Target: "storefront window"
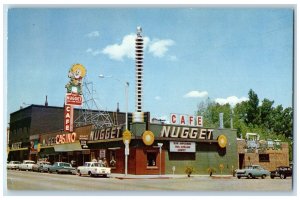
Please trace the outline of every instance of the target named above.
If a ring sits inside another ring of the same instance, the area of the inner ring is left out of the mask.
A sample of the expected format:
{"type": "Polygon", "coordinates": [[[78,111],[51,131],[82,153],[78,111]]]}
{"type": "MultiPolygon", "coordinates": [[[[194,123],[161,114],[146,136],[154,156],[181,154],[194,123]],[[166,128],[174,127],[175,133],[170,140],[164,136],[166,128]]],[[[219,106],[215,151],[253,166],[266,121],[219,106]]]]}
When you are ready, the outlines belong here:
{"type": "Polygon", "coordinates": [[[147,152],[147,166],[157,166],[156,160],[157,154],[156,152],[147,152]]]}

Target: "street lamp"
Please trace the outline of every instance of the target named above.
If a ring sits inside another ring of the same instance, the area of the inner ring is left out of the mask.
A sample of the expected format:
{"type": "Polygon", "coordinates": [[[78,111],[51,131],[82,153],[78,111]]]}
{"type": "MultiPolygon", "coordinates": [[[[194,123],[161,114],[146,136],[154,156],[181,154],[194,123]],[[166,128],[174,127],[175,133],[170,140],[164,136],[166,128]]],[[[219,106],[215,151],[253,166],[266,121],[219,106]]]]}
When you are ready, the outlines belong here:
{"type": "MultiPolygon", "coordinates": [[[[126,130],[128,130],[128,94],[129,82],[125,82],[125,91],[126,107],[126,113],[125,120],[126,126],[126,130]]],[[[102,74],[101,74],[97,77],[102,78],[113,78],[113,79],[118,81],[122,83],[123,84],[124,82],[118,79],[113,77],[114,76],[105,76],[102,74]]]]}
{"type": "Polygon", "coordinates": [[[158,145],[153,147],[158,147],[159,148],[160,158],[160,177],[161,175],[161,155],[163,143],[158,143],[156,144],[158,145]]]}

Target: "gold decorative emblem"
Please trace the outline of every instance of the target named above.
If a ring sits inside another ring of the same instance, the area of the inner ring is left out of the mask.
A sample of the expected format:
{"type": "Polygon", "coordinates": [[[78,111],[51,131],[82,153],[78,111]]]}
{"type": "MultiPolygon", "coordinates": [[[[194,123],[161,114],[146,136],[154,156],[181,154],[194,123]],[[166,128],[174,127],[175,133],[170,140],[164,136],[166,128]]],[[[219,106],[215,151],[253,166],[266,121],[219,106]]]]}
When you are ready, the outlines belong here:
{"type": "Polygon", "coordinates": [[[142,136],[142,141],[143,139],[144,144],[148,146],[153,144],[154,140],[154,134],[150,131],[145,131],[142,136]]]}
{"type": "Polygon", "coordinates": [[[218,136],[218,137],[217,141],[218,139],[218,144],[221,148],[225,148],[227,144],[227,139],[225,135],[222,135],[218,136]]]}

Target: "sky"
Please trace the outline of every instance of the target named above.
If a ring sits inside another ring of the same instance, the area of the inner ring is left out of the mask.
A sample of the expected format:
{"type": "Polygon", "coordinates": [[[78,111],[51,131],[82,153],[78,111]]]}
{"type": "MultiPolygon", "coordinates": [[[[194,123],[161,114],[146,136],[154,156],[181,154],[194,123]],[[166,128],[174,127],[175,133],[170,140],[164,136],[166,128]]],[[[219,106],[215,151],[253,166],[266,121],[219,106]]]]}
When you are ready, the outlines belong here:
{"type": "Polygon", "coordinates": [[[221,104],[229,103],[233,106],[239,102],[247,100],[249,90],[253,89],[261,101],[265,98],[274,101],[274,106],[292,107],[293,87],[293,10],[289,8],[258,8],[250,7],[227,8],[196,7],[126,8],[122,7],[108,8],[9,8],[7,16],[7,115],[31,104],[43,105],[47,94],[49,106],[63,106],[66,90],[65,86],[68,82],[68,71],[73,64],[79,63],[85,66],[87,70],[86,80],[93,83],[94,97],[102,110],[115,111],[119,102],[121,111],[125,112],[125,82],[129,82],[129,112],[135,112],[135,70],[134,43],[137,26],[141,26],[143,31],[144,47],[143,111],[149,111],[152,117],[168,119],[171,113],[194,115],[197,110],[197,105],[208,98],[221,104]],[[99,78],[100,73],[107,78],[99,78]]]}

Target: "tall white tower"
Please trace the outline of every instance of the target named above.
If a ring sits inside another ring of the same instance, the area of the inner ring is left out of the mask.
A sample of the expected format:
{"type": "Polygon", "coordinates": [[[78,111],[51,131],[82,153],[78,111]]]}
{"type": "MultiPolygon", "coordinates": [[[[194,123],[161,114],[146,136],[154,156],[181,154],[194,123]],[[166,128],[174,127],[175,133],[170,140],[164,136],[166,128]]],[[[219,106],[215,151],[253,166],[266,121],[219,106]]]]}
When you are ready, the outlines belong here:
{"type": "Polygon", "coordinates": [[[137,34],[135,42],[135,59],[136,65],[136,86],[135,105],[135,112],[133,115],[133,121],[136,122],[143,122],[143,115],[144,115],[142,111],[143,99],[143,46],[144,48],[142,33],[142,29],[141,27],[137,27],[137,34]]]}

